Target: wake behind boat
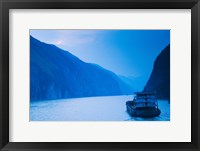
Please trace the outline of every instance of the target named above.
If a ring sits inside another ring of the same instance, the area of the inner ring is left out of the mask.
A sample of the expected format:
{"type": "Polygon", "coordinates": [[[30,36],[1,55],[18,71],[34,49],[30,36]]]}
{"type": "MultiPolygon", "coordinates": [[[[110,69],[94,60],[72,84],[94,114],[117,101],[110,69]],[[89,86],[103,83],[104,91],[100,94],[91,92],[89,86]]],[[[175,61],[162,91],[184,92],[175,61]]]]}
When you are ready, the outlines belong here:
{"type": "Polygon", "coordinates": [[[127,101],[126,103],[127,111],[131,116],[136,117],[152,117],[159,116],[161,112],[159,108],[158,109],[158,104],[155,92],[135,92],[135,96],[133,100],[131,101],[127,101]]]}

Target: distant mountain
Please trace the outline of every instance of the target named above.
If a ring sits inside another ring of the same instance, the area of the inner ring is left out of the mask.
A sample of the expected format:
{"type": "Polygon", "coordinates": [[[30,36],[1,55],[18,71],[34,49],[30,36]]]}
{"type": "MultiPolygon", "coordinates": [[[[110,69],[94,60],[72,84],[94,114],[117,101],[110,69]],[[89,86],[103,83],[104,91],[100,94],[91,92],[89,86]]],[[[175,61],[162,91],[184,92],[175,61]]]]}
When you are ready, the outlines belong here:
{"type": "Polygon", "coordinates": [[[50,99],[73,98],[81,97],[100,96],[120,95],[125,94],[132,94],[134,90],[130,87],[114,73],[105,69],[102,67],[94,64],[88,63],[83,62],[78,58],[67,51],[63,50],[59,48],[54,45],[44,43],[30,36],[30,100],[46,100],[50,99]]]}
{"type": "Polygon", "coordinates": [[[134,83],[136,83],[136,79],[135,81],[136,78],[132,77],[127,77],[120,75],[119,74],[119,78],[130,87],[135,91],[136,88],[135,87],[136,85],[138,89],[138,85],[134,83]]]}
{"type": "Polygon", "coordinates": [[[149,79],[143,91],[156,91],[157,95],[158,98],[167,99],[171,98],[170,97],[170,45],[166,46],[168,47],[165,47],[155,60],[153,69],[149,79]]]}
{"type": "Polygon", "coordinates": [[[134,92],[139,92],[143,90],[144,86],[145,85],[147,80],[146,79],[144,76],[140,76],[136,77],[132,76],[127,77],[123,76],[119,75],[121,76],[119,76],[121,80],[122,80],[134,90],[134,92]]]}

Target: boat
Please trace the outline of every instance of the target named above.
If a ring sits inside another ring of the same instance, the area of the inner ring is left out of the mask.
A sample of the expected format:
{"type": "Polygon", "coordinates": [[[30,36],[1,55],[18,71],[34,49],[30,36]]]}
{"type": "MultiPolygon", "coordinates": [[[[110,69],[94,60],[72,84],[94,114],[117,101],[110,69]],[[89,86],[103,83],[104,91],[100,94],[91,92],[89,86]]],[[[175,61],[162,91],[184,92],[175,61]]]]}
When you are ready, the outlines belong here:
{"type": "Polygon", "coordinates": [[[160,109],[158,107],[158,103],[156,95],[156,92],[135,92],[135,96],[134,96],[133,100],[129,101],[126,102],[127,112],[133,117],[155,117],[160,115],[161,113],[160,109]]]}

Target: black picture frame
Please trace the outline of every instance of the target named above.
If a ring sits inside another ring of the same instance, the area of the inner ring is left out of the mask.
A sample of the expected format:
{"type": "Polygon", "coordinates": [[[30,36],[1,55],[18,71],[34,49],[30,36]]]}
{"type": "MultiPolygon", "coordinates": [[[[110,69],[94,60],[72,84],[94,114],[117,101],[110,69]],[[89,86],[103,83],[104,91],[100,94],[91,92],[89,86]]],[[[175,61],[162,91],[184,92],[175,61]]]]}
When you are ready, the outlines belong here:
{"type": "Polygon", "coordinates": [[[188,151],[200,151],[200,110],[200,103],[199,99],[200,93],[198,93],[200,82],[199,78],[200,72],[200,25],[200,4],[199,0],[0,0],[0,31],[1,35],[0,40],[0,109],[0,146],[1,150],[7,151],[9,150],[13,151],[18,150],[18,151],[33,150],[77,150],[121,150],[137,150],[144,151],[157,150],[166,151],[170,150],[181,151],[183,150],[188,151]],[[113,142],[95,142],[93,143],[89,142],[85,143],[81,142],[55,142],[51,143],[45,142],[33,142],[35,143],[27,142],[9,142],[9,9],[86,9],[91,9],[191,9],[191,39],[191,51],[192,49],[191,68],[192,70],[191,75],[192,79],[191,80],[192,107],[191,120],[192,118],[191,126],[192,130],[191,131],[191,142],[132,142],[134,143],[126,142],[121,143],[113,142]]]}

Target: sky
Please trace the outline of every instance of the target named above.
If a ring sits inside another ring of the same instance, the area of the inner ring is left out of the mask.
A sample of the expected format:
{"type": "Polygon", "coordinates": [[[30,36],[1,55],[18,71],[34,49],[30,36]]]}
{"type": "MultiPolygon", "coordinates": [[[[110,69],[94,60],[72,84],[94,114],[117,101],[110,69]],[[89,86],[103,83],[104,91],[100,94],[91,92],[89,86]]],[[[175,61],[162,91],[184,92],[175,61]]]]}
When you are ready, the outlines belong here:
{"type": "Polygon", "coordinates": [[[126,76],[124,77],[140,78],[144,79],[143,83],[147,81],[151,73],[153,68],[153,64],[156,58],[159,54],[170,42],[170,30],[30,30],[30,34],[35,38],[43,42],[56,45],[56,46],[65,50],[71,53],[76,56],[84,62],[93,63],[97,64],[119,75],[126,76]]]}

